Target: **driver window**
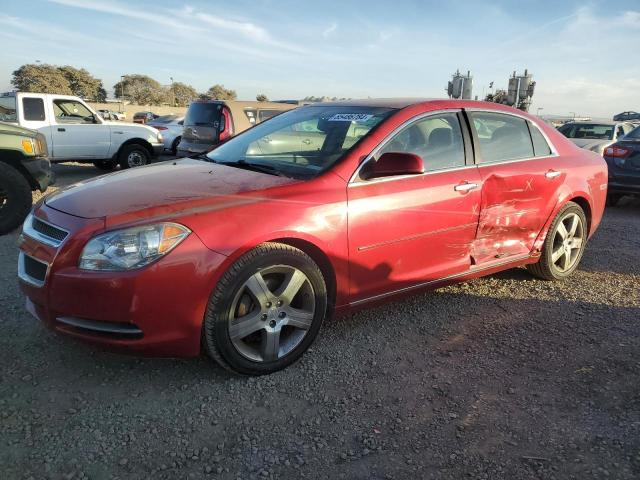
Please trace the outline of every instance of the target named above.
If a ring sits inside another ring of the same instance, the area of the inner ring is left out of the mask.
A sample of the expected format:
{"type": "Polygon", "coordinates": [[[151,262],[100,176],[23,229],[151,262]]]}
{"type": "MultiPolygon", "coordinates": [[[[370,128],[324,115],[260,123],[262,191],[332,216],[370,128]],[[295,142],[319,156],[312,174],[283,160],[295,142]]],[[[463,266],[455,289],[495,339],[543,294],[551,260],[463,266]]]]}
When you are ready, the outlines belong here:
{"type": "Polygon", "coordinates": [[[53,106],[55,118],[58,123],[75,124],[94,124],[94,118],[92,112],[85,106],[81,103],[73,100],[58,99],[53,101],[53,106]]]}
{"type": "Polygon", "coordinates": [[[382,148],[376,156],[378,158],[385,152],[404,152],[419,155],[424,161],[425,171],[432,171],[465,166],[464,143],[459,121],[456,113],[445,113],[427,117],[412,124],[401,131],[382,148]]]}

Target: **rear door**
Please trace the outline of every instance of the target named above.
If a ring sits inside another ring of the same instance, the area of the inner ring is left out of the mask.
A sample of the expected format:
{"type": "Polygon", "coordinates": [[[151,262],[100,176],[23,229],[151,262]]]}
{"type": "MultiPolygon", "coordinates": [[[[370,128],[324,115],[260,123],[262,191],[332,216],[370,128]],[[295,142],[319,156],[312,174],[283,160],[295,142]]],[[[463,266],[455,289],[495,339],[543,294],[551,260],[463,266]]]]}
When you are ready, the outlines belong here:
{"type": "Polygon", "coordinates": [[[202,150],[208,150],[211,145],[218,143],[218,138],[221,125],[221,120],[223,104],[211,102],[194,102],[189,107],[184,120],[184,127],[182,136],[182,140],[189,144],[193,144],[197,150],[197,145],[203,145],[202,150]]]}
{"type": "Polygon", "coordinates": [[[109,126],[103,123],[80,101],[73,99],[51,97],[53,116],[53,121],[51,126],[53,158],[58,159],[103,159],[108,157],[111,143],[111,131],[109,126]]]}
{"type": "Polygon", "coordinates": [[[470,249],[476,233],[480,200],[480,180],[477,169],[472,160],[470,140],[460,121],[461,114],[454,112],[435,113],[410,123],[382,147],[371,159],[364,163],[358,174],[348,185],[348,208],[349,256],[352,302],[357,303],[370,298],[437,280],[447,276],[464,272],[470,268],[470,249]],[[422,157],[426,170],[424,174],[368,179],[362,172],[384,152],[410,152],[422,157]]]}
{"type": "Polygon", "coordinates": [[[502,113],[479,111],[467,111],[476,147],[476,160],[482,182],[481,209],[473,256],[477,265],[487,264],[503,258],[526,256],[532,250],[534,242],[556,204],[559,189],[566,175],[560,161],[539,129],[532,123],[520,116],[502,113]]]}

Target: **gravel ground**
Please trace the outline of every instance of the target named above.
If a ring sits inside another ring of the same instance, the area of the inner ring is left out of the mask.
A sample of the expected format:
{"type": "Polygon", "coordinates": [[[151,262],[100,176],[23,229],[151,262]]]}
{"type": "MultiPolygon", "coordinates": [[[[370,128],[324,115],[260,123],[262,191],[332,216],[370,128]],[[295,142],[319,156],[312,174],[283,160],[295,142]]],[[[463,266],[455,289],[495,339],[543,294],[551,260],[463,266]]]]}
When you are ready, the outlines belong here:
{"type": "MultiPolygon", "coordinates": [[[[327,322],[316,343],[301,362],[277,374],[259,378],[239,378],[228,375],[206,358],[187,360],[138,359],[100,351],[48,332],[25,312],[16,279],[16,233],[0,239],[0,469],[3,478],[118,478],[122,479],[167,478],[266,479],[270,478],[367,479],[443,478],[448,479],[638,479],[640,472],[640,202],[629,201],[607,211],[602,226],[588,246],[580,271],[563,284],[533,280],[522,268],[424,294],[327,322]]],[[[96,174],[92,166],[56,165],[60,185],[96,174]]]]}

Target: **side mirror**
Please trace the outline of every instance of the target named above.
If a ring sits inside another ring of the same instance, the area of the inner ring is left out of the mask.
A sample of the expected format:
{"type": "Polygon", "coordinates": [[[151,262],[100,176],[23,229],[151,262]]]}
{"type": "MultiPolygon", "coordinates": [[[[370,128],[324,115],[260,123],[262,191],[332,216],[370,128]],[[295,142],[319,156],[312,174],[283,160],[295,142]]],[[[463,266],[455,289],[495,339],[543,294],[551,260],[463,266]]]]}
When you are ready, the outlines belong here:
{"type": "Polygon", "coordinates": [[[419,155],[403,152],[387,152],[382,155],[372,166],[370,173],[369,178],[375,178],[391,176],[404,175],[421,174],[425,172],[423,159],[419,155]]]}

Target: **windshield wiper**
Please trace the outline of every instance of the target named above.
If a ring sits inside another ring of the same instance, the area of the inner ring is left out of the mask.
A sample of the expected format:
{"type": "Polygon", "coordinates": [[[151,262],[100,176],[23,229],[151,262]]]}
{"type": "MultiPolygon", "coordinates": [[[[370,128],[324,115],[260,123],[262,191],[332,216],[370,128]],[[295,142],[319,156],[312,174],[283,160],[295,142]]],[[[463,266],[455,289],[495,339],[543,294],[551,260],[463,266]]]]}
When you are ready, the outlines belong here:
{"type": "Polygon", "coordinates": [[[267,165],[248,162],[245,160],[236,160],[238,161],[224,162],[215,162],[223,165],[257,171],[263,173],[279,176],[286,176],[282,172],[271,166],[267,165]]]}

